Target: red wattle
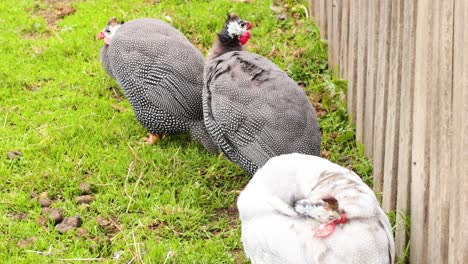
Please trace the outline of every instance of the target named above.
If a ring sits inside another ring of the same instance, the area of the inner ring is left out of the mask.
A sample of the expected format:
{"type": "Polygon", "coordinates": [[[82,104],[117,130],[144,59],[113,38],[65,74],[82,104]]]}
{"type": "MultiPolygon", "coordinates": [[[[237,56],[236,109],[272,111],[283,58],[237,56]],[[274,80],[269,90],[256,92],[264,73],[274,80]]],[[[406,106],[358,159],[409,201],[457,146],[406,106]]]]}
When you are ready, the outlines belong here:
{"type": "Polygon", "coordinates": [[[346,217],[344,213],[342,213],[341,216],[341,218],[334,221],[335,224],[345,224],[347,220],[346,217]]]}
{"type": "Polygon", "coordinates": [[[249,40],[251,35],[249,31],[246,31],[243,35],[239,36],[239,40],[242,45],[245,45],[248,41],[249,40]]]}
{"type": "Polygon", "coordinates": [[[106,38],[105,36],[104,41],[107,45],[110,45],[111,43],[111,38],[107,37],[106,38]]]}
{"type": "Polygon", "coordinates": [[[315,232],[315,237],[318,238],[323,238],[327,237],[333,233],[335,230],[336,226],[337,225],[333,222],[323,225],[321,225],[315,232]]]}

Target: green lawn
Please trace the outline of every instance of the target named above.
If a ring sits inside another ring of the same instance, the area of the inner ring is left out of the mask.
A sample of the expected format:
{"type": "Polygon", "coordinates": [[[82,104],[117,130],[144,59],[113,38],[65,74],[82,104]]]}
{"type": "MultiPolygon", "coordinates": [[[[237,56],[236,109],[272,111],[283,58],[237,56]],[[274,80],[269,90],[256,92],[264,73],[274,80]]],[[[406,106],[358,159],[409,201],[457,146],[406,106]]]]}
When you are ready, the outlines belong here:
{"type": "Polygon", "coordinates": [[[246,263],[240,240],[240,226],[235,205],[237,194],[250,179],[241,169],[220,155],[214,157],[186,135],[165,136],[159,144],[148,146],[141,140],[147,132],[135,119],[131,108],[116,84],[102,69],[98,59],[101,43],[94,38],[112,15],[127,21],[141,17],[163,18],[179,29],[206,55],[228,12],[234,12],[253,23],[252,37],[246,48],[274,61],[305,89],[318,112],[323,133],[322,155],[354,170],[370,184],[371,165],[363,156],[363,150],[354,143],[354,128],[349,124],[345,106],[342,99],[346,84],[333,78],[327,70],[326,42],[320,39],[318,28],[305,16],[304,1],[280,1],[279,7],[269,8],[273,1],[263,0],[239,1],[126,0],[116,1],[2,0],[0,6],[0,263],[31,263],[64,262],[70,259],[96,259],[119,263],[246,263]],[[42,216],[39,200],[46,198],[52,200],[51,208],[61,208],[64,217],[81,216],[83,227],[61,234],[55,230],[53,221],[42,216]],[[89,205],[77,203],[76,198],[83,194],[79,187],[82,182],[90,183],[93,201],[89,205]],[[16,158],[11,152],[17,150],[23,157],[16,158]]]}

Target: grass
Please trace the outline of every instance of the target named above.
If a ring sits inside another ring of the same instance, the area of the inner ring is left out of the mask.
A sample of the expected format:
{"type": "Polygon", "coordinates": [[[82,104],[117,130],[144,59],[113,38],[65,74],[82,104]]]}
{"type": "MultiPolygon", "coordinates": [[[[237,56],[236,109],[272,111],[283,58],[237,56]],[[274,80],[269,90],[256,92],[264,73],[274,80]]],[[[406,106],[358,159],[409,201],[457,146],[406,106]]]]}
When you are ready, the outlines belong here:
{"type": "Polygon", "coordinates": [[[5,263],[44,263],[65,261],[69,259],[98,259],[123,263],[247,263],[242,251],[239,222],[235,205],[237,193],[250,179],[241,169],[221,156],[211,155],[186,135],[165,136],[158,145],[146,146],[141,139],[147,132],[135,119],[130,105],[123,97],[115,82],[106,75],[97,59],[101,43],[94,40],[94,36],[113,15],[127,21],[139,17],[152,17],[167,20],[184,33],[206,55],[216,33],[222,26],[226,13],[235,12],[255,25],[247,49],[269,58],[282,68],[304,88],[317,110],[323,135],[322,155],[355,171],[371,184],[371,165],[354,141],[354,127],[350,125],[343,100],[346,84],[334,78],[327,70],[326,42],[321,40],[317,26],[305,17],[304,2],[292,0],[280,2],[281,12],[287,14],[286,20],[270,8],[272,1],[264,0],[240,1],[224,0],[216,1],[148,0],[102,1],[6,0],[0,2],[0,120],[0,258],[5,263]],[[55,231],[52,221],[40,222],[41,207],[37,199],[46,192],[53,203],[50,207],[61,208],[65,217],[79,215],[83,220],[82,229],[70,231],[62,235],[55,231]],[[75,198],[82,194],[78,186],[83,182],[91,184],[94,201],[87,206],[77,204],[75,198]],[[6,154],[14,150],[21,151],[22,157],[8,160],[6,154]]]}

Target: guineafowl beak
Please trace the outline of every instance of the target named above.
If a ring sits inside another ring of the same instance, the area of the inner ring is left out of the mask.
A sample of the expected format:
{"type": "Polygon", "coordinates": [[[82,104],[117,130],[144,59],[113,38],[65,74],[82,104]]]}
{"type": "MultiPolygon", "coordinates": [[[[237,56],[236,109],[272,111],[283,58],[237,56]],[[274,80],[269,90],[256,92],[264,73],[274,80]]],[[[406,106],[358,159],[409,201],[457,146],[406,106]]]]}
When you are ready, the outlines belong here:
{"type": "Polygon", "coordinates": [[[250,30],[253,26],[251,22],[246,21],[247,25],[247,30],[250,30]]]}
{"type": "Polygon", "coordinates": [[[96,35],[96,40],[104,39],[105,37],[104,33],[102,31],[100,32],[96,35]]]}

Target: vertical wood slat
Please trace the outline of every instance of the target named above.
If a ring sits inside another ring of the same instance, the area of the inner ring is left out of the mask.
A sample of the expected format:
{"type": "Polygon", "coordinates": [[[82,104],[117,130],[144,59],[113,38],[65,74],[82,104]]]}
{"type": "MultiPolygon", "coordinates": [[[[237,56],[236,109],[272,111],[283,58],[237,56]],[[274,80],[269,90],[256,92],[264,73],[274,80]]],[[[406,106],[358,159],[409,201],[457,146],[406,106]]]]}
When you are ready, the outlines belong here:
{"type": "Polygon", "coordinates": [[[349,29],[348,62],[348,74],[347,72],[348,80],[347,105],[348,113],[351,114],[351,118],[354,123],[355,121],[356,97],[357,66],[357,57],[358,41],[358,37],[359,7],[350,0],[350,10],[349,17],[350,25],[349,29]]]}
{"type": "Polygon", "coordinates": [[[402,9],[404,0],[393,0],[391,10],[391,38],[390,59],[389,63],[390,67],[389,76],[387,110],[385,135],[385,154],[383,176],[383,195],[382,204],[384,211],[388,212],[394,209],[396,204],[397,186],[398,147],[399,127],[400,88],[401,78],[401,61],[403,20],[402,9]]]}
{"type": "Polygon", "coordinates": [[[319,0],[319,5],[320,11],[319,9],[320,24],[321,34],[322,38],[327,39],[328,35],[327,34],[327,11],[326,6],[328,5],[326,4],[327,0],[319,0]]]}
{"type": "Polygon", "coordinates": [[[342,79],[347,79],[348,77],[347,72],[348,60],[349,38],[349,0],[342,0],[341,3],[341,12],[342,16],[341,31],[340,40],[341,44],[339,54],[340,52],[339,66],[340,64],[340,75],[342,79]]]}
{"type": "Polygon", "coordinates": [[[356,112],[355,116],[356,122],[356,137],[357,141],[363,143],[364,135],[364,125],[365,111],[364,113],[365,105],[365,96],[367,60],[367,43],[368,25],[367,21],[368,15],[368,5],[367,0],[358,0],[358,3],[355,3],[359,10],[358,21],[358,36],[357,59],[357,64],[356,83],[355,87],[356,93],[356,112]]]}
{"type": "Polygon", "coordinates": [[[468,5],[467,1],[461,0],[455,0],[454,9],[454,38],[453,89],[453,122],[452,145],[452,160],[449,178],[451,189],[450,199],[449,248],[448,256],[450,264],[457,264],[468,263],[468,233],[467,229],[468,221],[468,148],[468,112],[468,33],[465,26],[468,25],[468,5]]]}
{"type": "MultiPolygon", "coordinates": [[[[326,8],[327,26],[327,36],[329,37],[333,37],[332,28],[333,20],[332,11],[333,1],[331,0],[327,0],[326,3],[326,8]]],[[[332,43],[331,41],[330,43],[332,43]]]]}
{"type": "Polygon", "coordinates": [[[404,255],[406,244],[408,239],[405,228],[405,220],[404,218],[409,211],[410,205],[411,162],[412,130],[414,78],[415,45],[416,17],[416,6],[419,1],[405,1],[403,15],[403,41],[404,45],[402,57],[402,71],[400,107],[400,127],[398,161],[398,177],[397,186],[398,194],[396,203],[397,217],[396,221],[397,225],[395,233],[395,240],[396,254],[397,258],[404,255]]]}
{"type": "Polygon", "coordinates": [[[385,151],[385,132],[384,134],[386,124],[387,98],[389,66],[390,42],[391,0],[384,0],[380,2],[379,9],[379,13],[380,15],[378,29],[379,33],[378,48],[379,67],[378,65],[376,80],[377,78],[375,98],[374,131],[379,131],[379,133],[374,133],[373,146],[373,164],[374,170],[373,181],[374,183],[373,188],[375,192],[381,192],[383,188],[383,175],[385,151]]]}
{"type": "Polygon", "coordinates": [[[333,0],[328,0],[325,2],[326,6],[326,14],[325,14],[327,18],[327,26],[325,30],[327,31],[328,49],[328,62],[329,70],[330,68],[333,72],[333,66],[335,62],[334,57],[334,48],[335,48],[333,44],[334,40],[334,35],[332,31],[333,23],[334,23],[333,18],[333,11],[332,7],[333,3],[333,0]]]}
{"type": "Polygon", "coordinates": [[[428,94],[427,88],[433,85],[431,66],[433,57],[429,55],[432,50],[433,18],[432,12],[433,2],[438,0],[430,0],[430,2],[424,4],[418,3],[417,10],[416,37],[415,72],[414,89],[413,111],[412,164],[411,173],[412,177],[411,184],[411,236],[410,240],[411,246],[410,263],[428,263],[427,258],[427,242],[428,232],[427,228],[428,192],[428,177],[430,142],[431,126],[430,114],[431,98],[428,94]]]}
{"type": "Polygon", "coordinates": [[[371,157],[373,156],[374,119],[375,93],[377,81],[376,75],[378,66],[378,45],[379,33],[378,29],[379,21],[379,5],[380,1],[369,1],[368,16],[367,54],[367,63],[365,97],[365,115],[363,128],[365,132],[365,136],[363,142],[365,146],[365,152],[366,156],[371,157]]]}
{"type": "Polygon", "coordinates": [[[340,58],[339,53],[341,49],[341,21],[342,17],[341,10],[341,4],[342,0],[332,0],[332,17],[331,21],[332,27],[331,31],[332,33],[332,41],[329,41],[329,47],[328,45],[329,53],[329,59],[332,53],[332,58],[331,62],[330,67],[336,75],[340,76],[339,66],[340,58]]]}
{"type": "Polygon", "coordinates": [[[313,0],[314,12],[313,14],[314,18],[315,23],[316,21],[317,26],[320,26],[319,19],[320,19],[319,15],[320,17],[320,2],[323,0],[313,0]]]}
{"type": "Polygon", "coordinates": [[[433,50],[433,74],[435,81],[432,87],[434,99],[432,112],[433,124],[433,132],[431,136],[430,166],[429,201],[429,208],[428,227],[430,231],[428,234],[428,254],[427,258],[436,263],[447,263],[448,257],[448,251],[445,245],[448,240],[449,227],[448,226],[449,218],[448,181],[450,170],[450,163],[451,155],[450,151],[451,147],[450,136],[451,132],[452,90],[453,40],[453,0],[445,0],[437,3],[433,9],[435,13],[434,35],[433,40],[435,46],[433,50]]]}
{"type": "MultiPolygon", "coordinates": [[[[438,75],[439,54],[437,50],[439,48],[440,44],[439,38],[441,33],[440,28],[440,13],[438,10],[441,6],[440,1],[434,1],[433,7],[431,10],[434,22],[432,25],[432,32],[430,40],[432,43],[432,49],[428,56],[432,56],[432,61],[430,65],[432,81],[432,85],[428,87],[428,93],[431,98],[431,104],[429,110],[431,126],[431,131],[429,140],[429,161],[430,159],[428,174],[427,174],[429,190],[428,197],[427,206],[431,209],[439,203],[434,198],[435,192],[435,188],[441,188],[438,177],[434,174],[439,170],[439,162],[434,158],[437,158],[438,146],[436,139],[439,140],[441,136],[439,126],[434,124],[440,119],[439,111],[440,107],[439,108],[440,101],[437,97],[438,94],[437,89],[438,75]]],[[[429,260],[436,255],[430,249],[436,247],[429,240],[434,238],[433,233],[441,234],[439,233],[437,227],[434,227],[434,223],[431,219],[431,217],[436,217],[436,210],[428,210],[427,215],[428,232],[427,241],[427,259],[429,260]]]]}
{"type": "Polygon", "coordinates": [[[317,0],[309,0],[309,10],[308,8],[309,12],[309,17],[314,17],[316,13],[315,12],[315,7],[317,0]]]}
{"type": "MultiPolygon", "coordinates": [[[[314,0],[315,11],[314,18],[317,25],[320,29],[320,33],[322,30],[321,15],[322,15],[321,11],[321,7],[323,0],[314,0]]],[[[322,33],[321,34],[322,36],[322,33]]]]}

